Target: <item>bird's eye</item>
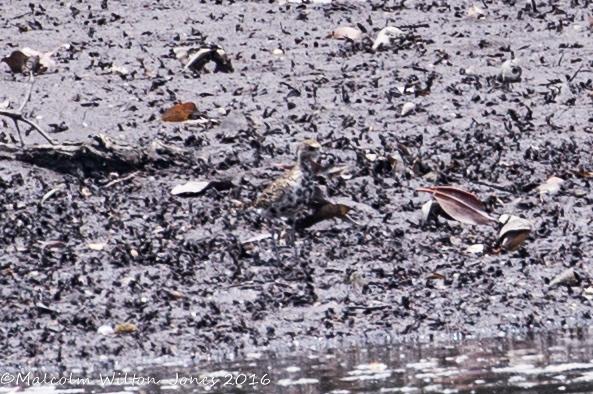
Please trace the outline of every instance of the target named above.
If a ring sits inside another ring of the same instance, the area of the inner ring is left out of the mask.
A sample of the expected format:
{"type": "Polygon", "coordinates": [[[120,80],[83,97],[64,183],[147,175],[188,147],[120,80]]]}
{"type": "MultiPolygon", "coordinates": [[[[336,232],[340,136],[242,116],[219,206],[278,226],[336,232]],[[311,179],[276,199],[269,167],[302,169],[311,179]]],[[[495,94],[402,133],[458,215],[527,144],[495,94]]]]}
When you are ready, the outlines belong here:
{"type": "Polygon", "coordinates": [[[317,149],[316,148],[312,146],[309,146],[308,149],[309,151],[313,151],[317,149]]]}

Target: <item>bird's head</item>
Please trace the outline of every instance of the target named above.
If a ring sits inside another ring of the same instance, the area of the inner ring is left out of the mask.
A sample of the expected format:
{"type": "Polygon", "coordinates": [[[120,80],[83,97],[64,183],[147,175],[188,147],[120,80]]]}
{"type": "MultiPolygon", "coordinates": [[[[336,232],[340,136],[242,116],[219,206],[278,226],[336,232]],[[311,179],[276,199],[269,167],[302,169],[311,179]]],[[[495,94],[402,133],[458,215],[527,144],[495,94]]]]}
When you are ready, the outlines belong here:
{"type": "Polygon", "coordinates": [[[297,152],[298,161],[302,164],[314,162],[318,159],[321,153],[322,148],[318,141],[312,140],[305,140],[299,144],[297,152]]]}

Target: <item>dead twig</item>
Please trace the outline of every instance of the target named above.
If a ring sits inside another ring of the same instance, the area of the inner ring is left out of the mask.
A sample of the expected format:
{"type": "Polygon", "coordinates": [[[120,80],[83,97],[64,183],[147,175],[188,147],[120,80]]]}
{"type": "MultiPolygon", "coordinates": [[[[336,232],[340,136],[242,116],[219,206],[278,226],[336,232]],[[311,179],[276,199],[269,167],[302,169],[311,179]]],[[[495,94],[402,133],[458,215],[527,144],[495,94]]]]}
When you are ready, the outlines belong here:
{"type": "Polygon", "coordinates": [[[30,99],[34,82],[33,72],[30,72],[30,84],[24,99],[18,111],[14,111],[0,110],[0,116],[4,116],[9,118],[13,120],[16,129],[20,140],[21,146],[24,146],[24,142],[22,136],[18,123],[19,121],[27,124],[38,131],[50,144],[55,145],[57,144],[41,127],[31,120],[28,119],[23,116],[22,112],[26,105],[30,99]]]}
{"type": "Polygon", "coordinates": [[[124,182],[133,178],[137,175],[138,175],[139,172],[135,172],[123,178],[116,179],[102,186],[105,188],[112,186],[115,184],[119,183],[124,182]]]}

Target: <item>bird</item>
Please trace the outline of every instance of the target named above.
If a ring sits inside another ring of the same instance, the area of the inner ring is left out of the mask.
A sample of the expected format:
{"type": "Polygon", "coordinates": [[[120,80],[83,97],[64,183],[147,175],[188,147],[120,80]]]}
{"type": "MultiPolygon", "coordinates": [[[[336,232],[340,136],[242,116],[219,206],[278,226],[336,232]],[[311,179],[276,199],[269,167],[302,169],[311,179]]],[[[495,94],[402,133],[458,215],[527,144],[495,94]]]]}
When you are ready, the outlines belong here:
{"type": "Polygon", "coordinates": [[[296,161],[291,170],[275,180],[258,196],[251,206],[259,212],[261,216],[269,222],[274,247],[278,260],[280,259],[275,238],[274,220],[284,217],[292,219],[292,238],[295,255],[297,255],[295,240],[296,219],[305,214],[313,201],[319,194],[315,179],[319,165],[317,161],[321,154],[322,150],[320,143],[315,140],[305,140],[299,144],[296,155],[296,161]]]}

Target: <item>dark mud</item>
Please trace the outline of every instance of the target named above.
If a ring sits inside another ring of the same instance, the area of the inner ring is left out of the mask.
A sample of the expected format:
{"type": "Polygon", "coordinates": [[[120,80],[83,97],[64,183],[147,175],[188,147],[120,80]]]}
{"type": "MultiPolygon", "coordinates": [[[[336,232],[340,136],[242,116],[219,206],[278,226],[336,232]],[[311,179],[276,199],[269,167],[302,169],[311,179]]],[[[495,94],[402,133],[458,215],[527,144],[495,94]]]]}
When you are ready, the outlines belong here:
{"type": "MultiPolygon", "coordinates": [[[[591,62],[588,2],[564,1],[533,2],[485,2],[486,19],[467,18],[468,2],[367,2],[308,4],[146,1],[119,2],[106,0],[78,3],[2,1],[0,5],[0,45],[4,57],[24,46],[47,52],[66,42],[72,46],[58,55],[58,72],[38,75],[25,113],[53,133],[55,140],[88,142],[99,132],[143,147],[155,140],[189,150],[190,162],[172,160],[117,170],[78,159],[69,167],[10,160],[0,162],[1,258],[0,358],[5,365],[90,365],[98,361],[128,363],[164,356],[190,357],[227,356],[268,349],[289,352],[300,346],[341,346],[452,334],[479,335],[591,324],[590,230],[592,197],[589,180],[574,173],[591,170],[591,62]],[[289,247],[283,250],[284,261],[278,264],[267,241],[241,243],[268,230],[255,214],[238,208],[237,201],[249,201],[293,159],[296,142],[313,137],[319,138],[331,160],[351,166],[352,179],[328,181],[329,194],[360,202],[356,224],[326,221],[298,235],[300,258],[295,260],[289,247]],[[494,217],[510,212],[533,220],[537,227],[518,252],[487,255],[465,253],[470,244],[495,244],[498,226],[468,226],[440,219],[421,225],[421,206],[430,197],[414,189],[433,185],[455,185],[478,195],[494,217]],[[184,73],[171,49],[210,40],[222,46],[231,58],[235,73],[184,73]],[[194,101],[205,116],[220,120],[220,125],[162,124],[157,118],[176,101],[194,101]],[[409,35],[393,49],[374,53],[369,49],[377,32],[386,25],[400,26],[409,35]],[[169,194],[174,186],[191,180],[216,180],[233,187],[211,188],[198,196],[183,198],[169,194]],[[495,80],[501,64],[514,55],[521,60],[522,82],[505,87],[495,80]],[[361,43],[326,39],[330,30],[343,25],[357,25],[367,31],[361,43]],[[566,180],[558,194],[541,198],[535,188],[553,174],[566,180]],[[97,334],[99,326],[135,323],[136,333],[114,337],[97,334]],[[577,272],[577,281],[568,286],[548,287],[551,280],[570,266],[577,272]],[[411,153],[403,166],[388,159],[403,149],[411,153]],[[416,110],[404,117],[399,116],[405,102],[415,102],[416,110]],[[102,251],[89,249],[89,244],[108,242],[102,251]],[[127,76],[110,70],[125,66],[127,76]],[[363,280],[349,282],[355,270],[363,280]],[[281,47],[284,55],[271,53],[281,47]]],[[[0,102],[9,99],[15,109],[27,90],[27,78],[1,65],[0,102]]],[[[7,118],[0,128],[5,143],[19,138],[7,118]]],[[[34,131],[25,139],[28,144],[45,143],[34,131]]]]}

